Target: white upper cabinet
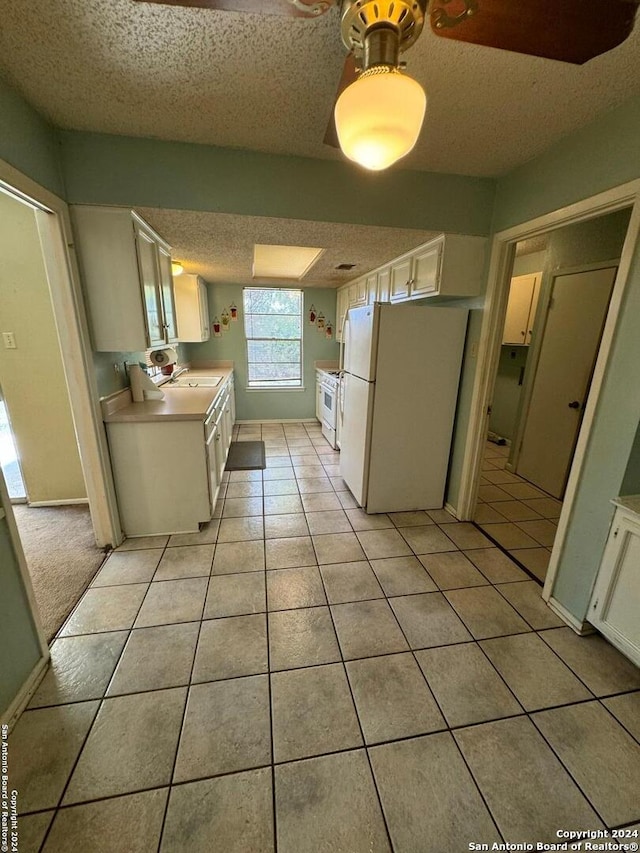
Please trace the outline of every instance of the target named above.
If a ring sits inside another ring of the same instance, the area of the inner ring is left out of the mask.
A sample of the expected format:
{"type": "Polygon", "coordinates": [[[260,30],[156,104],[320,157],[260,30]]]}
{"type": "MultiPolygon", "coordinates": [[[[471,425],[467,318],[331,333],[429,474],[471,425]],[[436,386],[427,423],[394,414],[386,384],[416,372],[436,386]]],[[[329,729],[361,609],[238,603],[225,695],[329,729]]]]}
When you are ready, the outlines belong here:
{"type": "Polygon", "coordinates": [[[354,282],[348,286],[348,307],[356,307],[368,304],[367,303],[368,289],[367,291],[368,281],[367,276],[354,282]]]}
{"type": "Polygon", "coordinates": [[[178,342],[171,264],[170,248],[141,217],[128,209],[74,205],[71,212],[76,242],[75,246],[90,318],[94,347],[98,351],[141,351],[178,342]]]}
{"type": "Polygon", "coordinates": [[[382,302],[388,302],[390,299],[390,278],[391,272],[390,267],[386,267],[386,268],[379,270],[377,274],[377,288],[376,299],[373,301],[382,302]]]}
{"type": "Polygon", "coordinates": [[[502,343],[506,345],[530,345],[533,327],[539,295],[542,276],[540,273],[512,277],[511,282],[502,343]]]}
{"type": "Polygon", "coordinates": [[[335,336],[337,341],[341,343],[345,318],[349,307],[349,287],[344,287],[337,291],[336,298],[336,332],[335,336]]]}
{"type": "Polygon", "coordinates": [[[210,339],[210,329],[207,287],[205,283],[199,276],[184,273],[173,278],[178,330],[178,337],[181,342],[202,342],[210,339]]]}
{"type": "Polygon", "coordinates": [[[397,302],[433,296],[457,297],[478,295],[481,291],[485,263],[486,239],[481,237],[454,235],[442,235],[391,263],[391,278],[390,301],[397,302]]]}
{"type": "Polygon", "coordinates": [[[390,302],[402,301],[410,298],[410,293],[412,270],[412,259],[408,257],[392,263],[390,270],[390,302]]]}

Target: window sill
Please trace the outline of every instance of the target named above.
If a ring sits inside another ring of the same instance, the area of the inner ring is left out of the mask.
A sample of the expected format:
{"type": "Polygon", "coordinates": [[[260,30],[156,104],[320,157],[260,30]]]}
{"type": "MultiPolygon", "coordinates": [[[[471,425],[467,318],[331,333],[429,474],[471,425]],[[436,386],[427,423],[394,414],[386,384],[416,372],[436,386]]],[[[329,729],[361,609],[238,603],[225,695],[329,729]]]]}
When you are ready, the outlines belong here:
{"type": "Polygon", "coordinates": [[[245,387],[245,391],[249,393],[261,393],[268,392],[266,393],[277,392],[303,392],[306,390],[305,387],[277,386],[279,387],[258,388],[254,387],[245,387]]]}

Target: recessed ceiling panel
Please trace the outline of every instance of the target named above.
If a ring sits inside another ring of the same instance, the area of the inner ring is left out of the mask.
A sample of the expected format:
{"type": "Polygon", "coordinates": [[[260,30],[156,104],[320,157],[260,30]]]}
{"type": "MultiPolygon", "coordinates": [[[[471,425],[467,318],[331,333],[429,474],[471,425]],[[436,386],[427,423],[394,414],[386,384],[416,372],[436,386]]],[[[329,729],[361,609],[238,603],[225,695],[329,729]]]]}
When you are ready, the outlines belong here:
{"type": "Polygon", "coordinates": [[[255,244],[254,248],[252,274],[254,278],[272,278],[301,280],[309,271],[323,253],[324,249],[311,247],[263,244],[255,244]]]}

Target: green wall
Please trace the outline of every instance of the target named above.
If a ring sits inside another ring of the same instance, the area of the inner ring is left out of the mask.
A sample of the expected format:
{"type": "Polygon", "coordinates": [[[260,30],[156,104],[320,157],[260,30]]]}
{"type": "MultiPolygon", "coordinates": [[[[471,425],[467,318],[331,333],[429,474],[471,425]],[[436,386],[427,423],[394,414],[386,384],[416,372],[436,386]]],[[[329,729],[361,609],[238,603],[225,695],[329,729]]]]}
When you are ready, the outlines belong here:
{"type": "Polygon", "coordinates": [[[566,137],[537,158],[514,170],[498,181],[497,186],[492,230],[496,232],[560,208],[640,177],[640,96],[635,96],[613,110],[598,117],[594,122],[566,137]]]}
{"type": "Polygon", "coordinates": [[[60,165],[56,132],[44,119],[0,78],[0,158],[13,166],[59,196],[64,197],[65,193],[60,165]]]}
{"type": "MultiPolygon", "coordinates": [[[[590,595],[605,545],[613,512],[610,500],[620,493],[640,418],[640,383],[637,376],[640,356],[640,246],[636,246],[626,292],[587,452],[553,592],[553,597],[580,621],[586,617],[590,595]]],[[[500,230],[588,197],[603,190],[640,177],[640,100],[639,96],[566,138],[535,160],[516,170],[498,182],[494,220],[495,229],[500,230]]]]}
{"type": "Polygon", "coordinates": [[[390,226],[483,235],[489,233],[496,182],[490,179],[392,169],[381,173],[371,173],[344,162],[269,154],[194,144],[64,131],[59,133],[68,202],[199,210],[311,220],[390,226]]]}
{"type": "Polygon", "coordinates": [[[209,342],[185,345],[186,356],[193,366],[207,366],[208,361],[231,360],[235,366],[235,385],[237,420],[303,419],[315,417],[315,377],[314,361],[325,360],[339,360],[339,347],[334,339],[328,340],[318,329],[306,322],[311,304],[335,325],[336,293],[334,289],[304,288],[303,360],[304,390],[270,391],[247,390],[247,359],[242,310],[243,300],[243,287],[239,285],[208,284],[208,295],[210,319],[221,316],[223,309],[234,303],[238,308],[238,322],[230,324],[230,330],[217,338],[212,336],[209,342]]]}
{"type": "Polygon", "coordinates": [[[11,540],[6,519],[2,518],[0,522],[0,580],[2,607],[2,618],[0,622],[0,717],[4,720],[4,715],[41,656],[37,633],[31,617],[31,611],[11,540]]]}
{"type": "Polygon", "coordinates": [[[523,346],[501,346],[498,368],[491,406],[492,412],[489,421],[489,429],[504,438],[513,439],[517,421],[518,412],[523,385],[520,381],[523,370],[526,366],[529,347],[523,346]]]}
{"type": "MultiPolygon", "coordinates": [[[[128,376],[124,366],[125,363],[144,363],[144,352],[125,352],[93,352],[93,362],[99,396],[104,397],[130,386],[128,376]],[[116,373],[114,367],[115,363],[119,365],[120,371],[116,373]]],[[[180,344],[177,348],[179,361],[181,362],[187,359],[185,346],[180,344]]]]}

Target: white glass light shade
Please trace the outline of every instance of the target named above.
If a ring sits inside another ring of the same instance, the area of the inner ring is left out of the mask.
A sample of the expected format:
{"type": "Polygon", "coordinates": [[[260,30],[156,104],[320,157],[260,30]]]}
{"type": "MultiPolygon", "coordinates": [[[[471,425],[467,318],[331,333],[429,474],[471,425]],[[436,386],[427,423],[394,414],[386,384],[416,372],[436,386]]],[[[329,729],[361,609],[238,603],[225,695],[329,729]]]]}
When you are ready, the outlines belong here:
{"type": "Polygon", "coordinates": [[[181,275],[183,273],[184,269],[182,264],[176,261],[171,261],[172,274],[175,276],[181,275]]]}
{"type": "Polygon", "coordinates": [[[341,149],[348,158],[371,170],[386,169],[413,149],[420,133],[426,109],[426,95],[420,84],[412,78],[394,69],[376,68],[364,73],[341,93],[335,107],[335,122],[341,149]]]}

